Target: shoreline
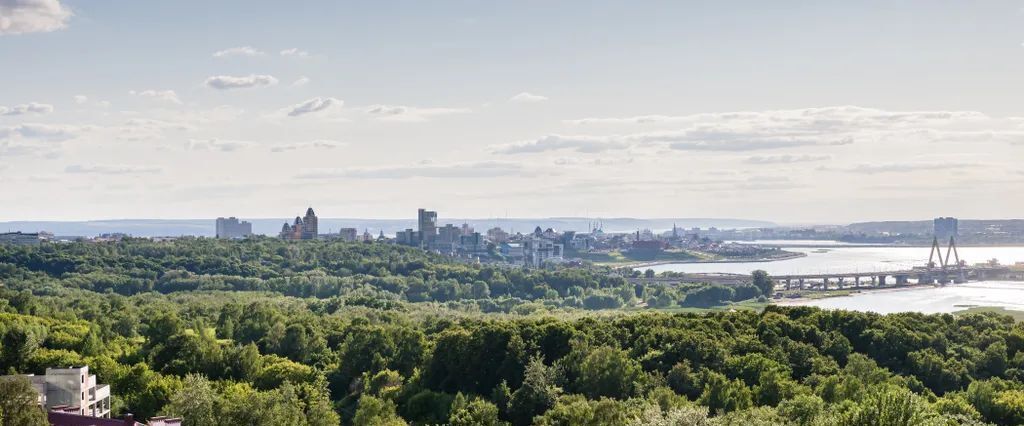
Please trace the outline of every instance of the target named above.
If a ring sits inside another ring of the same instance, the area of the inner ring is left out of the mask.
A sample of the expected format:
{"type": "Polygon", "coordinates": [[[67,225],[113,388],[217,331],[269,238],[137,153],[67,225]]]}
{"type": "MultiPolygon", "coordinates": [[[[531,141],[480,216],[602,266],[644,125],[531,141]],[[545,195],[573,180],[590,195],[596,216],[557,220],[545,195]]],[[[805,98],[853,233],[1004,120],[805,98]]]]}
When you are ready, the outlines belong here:
{"type": "Polygon", "coordinates": [[[632,269],[669,264],[707,264],[730,263],[766,263],[778,261],[790,260],[798,258],[806,257],[807,253],[797,252],[790,252],[791,254],[774,258],[737,259],[705,260],[682,261],[680,260],[668,260],[632,263],[627,263],[619,265],[606,265],[618,268],[628,268],[632,269]]]}
{"type": "MultiPolygon", "coordinates": [[[[768,247],[789,248],[927,248],[931,247],[931,243],[890,244],[892,243],[848,243],[826,244],[816,244],[808,243],[818,240],[802,240],[806,242],[795,242],[799,240],[795,240],[791,243],[784,243],[778,244],[766,243],[762,243],[754,241],[742,241],[741,244],[754,244],[768,247]]],[[[979,243],[973,244],[957,242],[956,244],[958,248],[1011,248],[1024,246],[1024,243],[979,243]]],[[[940,245],[945,249],[946,243],[940,241],[940,245]]]]}
{"type": "Polygon", "coordinates": [[[790,298],[783,298],[779,300],[771,300],[770,303],[782,306],[800,306],[805,305],[822,300],[835,298],[852,297],[859,294],[874,293],[892,293],[925,290],[931,288],[938,288],[942,287],[932,284],[910,284],[905,286],[895,287],[890,287],[871,289],[862,288],[858,291],[844,294],[829,295],[814,298],[810,297],[790,298]]]}

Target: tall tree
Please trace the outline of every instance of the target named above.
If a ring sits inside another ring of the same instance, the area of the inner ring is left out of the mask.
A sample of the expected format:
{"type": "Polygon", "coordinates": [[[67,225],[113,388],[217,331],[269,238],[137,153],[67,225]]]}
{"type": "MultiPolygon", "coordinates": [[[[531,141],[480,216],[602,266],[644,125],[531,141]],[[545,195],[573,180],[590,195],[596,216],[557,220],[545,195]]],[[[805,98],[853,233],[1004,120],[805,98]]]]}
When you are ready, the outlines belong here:
{"type": "Polygon", "coordinates": [[[23,376],[0,377],[0,426],[48,426],[47,416],[39,404],[39,395],[33,387],[29,379],[23,376]]]}

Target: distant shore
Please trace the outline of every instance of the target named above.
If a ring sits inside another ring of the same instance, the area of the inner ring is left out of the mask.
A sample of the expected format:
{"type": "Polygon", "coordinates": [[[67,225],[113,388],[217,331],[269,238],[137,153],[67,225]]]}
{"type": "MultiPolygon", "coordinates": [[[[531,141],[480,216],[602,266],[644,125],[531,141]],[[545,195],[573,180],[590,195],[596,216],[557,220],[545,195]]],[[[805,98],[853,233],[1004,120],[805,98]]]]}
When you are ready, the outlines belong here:
{"type": "Polygon", "coordinates": [[[918,284],[910,283],[896,287],[889,287],[877,288],[865,287],[854,289],[850,289],[846,292],[841,294],[828,294],[827,292],[819,297],[808,297],[790,298],[774,299],[770,303],[782,306],[800,306],[812,303],[822,299],[847,297],[851,297],[857,294],[870,292],[871,293],[888,293],[920,290],[937,287],[935,284],[918,284]]]}
{"type": "Polygon", "coordinates": [[[698,259],[692,260],[668,260],[644,262],[631,263],[619,265],[611,265],[617,267],[633,269],[668,264],[703,264],[726,263],[763,263],[787,260],[804,257],[806,257],[807,253],[797,252],[789,252],[786,254],[778,257],[764,258],[728,259],[702,260],[698,259]]]}

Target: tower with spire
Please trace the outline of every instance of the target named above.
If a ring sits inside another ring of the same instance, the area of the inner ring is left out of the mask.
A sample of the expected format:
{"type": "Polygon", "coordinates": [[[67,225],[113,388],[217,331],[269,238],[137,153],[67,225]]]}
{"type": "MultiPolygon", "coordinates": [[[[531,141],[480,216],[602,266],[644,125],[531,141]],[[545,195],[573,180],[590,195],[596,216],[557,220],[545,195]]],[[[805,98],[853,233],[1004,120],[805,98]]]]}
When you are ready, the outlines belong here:
{"type": "Polygon", "coordinates": [[[302,225],[301,239],[307,240],[316,239],[318,238],[318,219],[313,210],[310,206],[302,219],[302,225]]]}
{"type": "Polygon", "coordinates": [[[318,219],[311,207],[308,208],[304,217],[296,216],[292,225],[285,222],[279,235],[280,238],[288,240],[310,240],[318,238],[318,219]]]}

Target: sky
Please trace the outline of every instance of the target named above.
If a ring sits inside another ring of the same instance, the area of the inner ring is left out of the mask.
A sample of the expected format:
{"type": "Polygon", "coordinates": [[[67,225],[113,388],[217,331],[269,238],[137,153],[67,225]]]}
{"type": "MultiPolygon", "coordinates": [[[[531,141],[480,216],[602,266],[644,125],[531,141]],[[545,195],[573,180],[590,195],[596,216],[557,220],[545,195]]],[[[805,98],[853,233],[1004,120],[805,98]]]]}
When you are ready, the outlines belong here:
{"type": "Polygon", "coordinates": [[[782,1],[258,1],[0,0],[0,220],[76,220],[124,218],[293,217],[312,205],[321,217],[408,218],[421,206],[439,211],[442,217],[724,217],[771,220],[780,223],[840,223],[956,216],[967,218],[1024,218],[1024,1],[782,1]]]}

